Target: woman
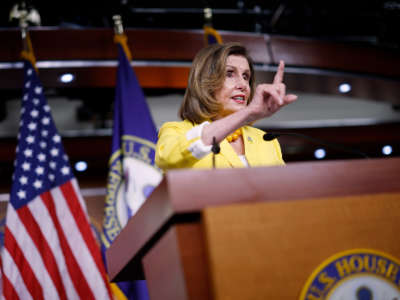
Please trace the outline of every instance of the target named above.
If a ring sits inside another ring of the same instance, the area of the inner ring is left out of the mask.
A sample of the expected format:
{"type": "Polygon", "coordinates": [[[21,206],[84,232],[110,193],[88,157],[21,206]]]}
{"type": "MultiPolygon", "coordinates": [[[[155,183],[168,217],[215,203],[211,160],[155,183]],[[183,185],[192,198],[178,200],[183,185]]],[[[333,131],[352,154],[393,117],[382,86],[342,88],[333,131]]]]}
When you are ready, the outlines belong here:
{"type": "Polygon", "coordinates": [[[196,55],[190,72],[188,84],[180,110],[181,122],[169,122],[164,124],[159,131],[159,137],[156,149],[156,163],[161,169],[166,170],[176,168],[211,168],[213,164],[211,150],[214,138],[220,145],[220,153],[215,156],[215,167],[234,167],[280,165],[284,164],[278,140],[267,142],[262,139],[265,132],[250,126],[255,121],[270,116],[283,106],[295,101],[298,96],[286,93],[286,88],[283,82],[284,64],[281,60],[272,84],[261,84],[255,87],[254,71],[252,61],[244,47],[237,43],[228,43],[223,45],[215,44],[204,48],[196,55]]]}

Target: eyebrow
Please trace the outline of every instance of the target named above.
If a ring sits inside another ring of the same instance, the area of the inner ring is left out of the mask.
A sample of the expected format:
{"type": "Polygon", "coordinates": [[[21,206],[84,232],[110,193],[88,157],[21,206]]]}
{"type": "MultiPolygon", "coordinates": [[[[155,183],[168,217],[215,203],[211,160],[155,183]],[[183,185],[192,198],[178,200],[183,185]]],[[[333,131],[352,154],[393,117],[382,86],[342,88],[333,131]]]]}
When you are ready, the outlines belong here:
{"type": "MultiPolygon", "coordinates": [[[[227,63],[226,67],[230,67],[236,69],[238,69],[234,66],[232,65],[228,65],[227,63]]],[[[247,71],[250,75],[251,73],[250,69],[245,69],[244,73],[245,72],[246,73],[247,71]]]]}

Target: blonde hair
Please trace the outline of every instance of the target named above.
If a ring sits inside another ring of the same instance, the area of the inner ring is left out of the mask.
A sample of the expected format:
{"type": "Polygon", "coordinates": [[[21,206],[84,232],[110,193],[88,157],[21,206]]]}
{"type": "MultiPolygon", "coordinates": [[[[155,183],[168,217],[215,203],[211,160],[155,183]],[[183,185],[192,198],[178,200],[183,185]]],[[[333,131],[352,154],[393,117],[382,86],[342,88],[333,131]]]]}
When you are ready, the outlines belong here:
{"type": "Polygon", "coordinates": [[[215,92],[223,85],[226,74],[226,60],[229,55],[239,55],[246,58],[250,67],[250,94],[249,103],[253,96],[255,83],[253,63],[247,52],[246,48],[239,43],[227,43],[225,44],[215,44],[205,47],[197,53],[193,61],[189,76],[188,83],[185,93],[184,98],[179,111],[179,115],[183,120],[186,119],[194,123],[200,123],[206,120],[210,120],[216,117],[220,111],[221,105],[215,97],[215,92]]]}

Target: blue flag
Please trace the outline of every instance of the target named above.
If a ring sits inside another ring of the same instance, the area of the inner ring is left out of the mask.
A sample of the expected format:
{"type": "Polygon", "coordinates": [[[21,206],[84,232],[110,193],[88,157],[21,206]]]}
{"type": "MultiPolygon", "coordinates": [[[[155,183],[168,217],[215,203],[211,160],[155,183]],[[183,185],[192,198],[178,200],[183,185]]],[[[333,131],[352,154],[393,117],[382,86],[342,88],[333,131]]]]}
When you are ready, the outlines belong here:
{"type": "MultiPolygon", "coordinates": [[[[128,57],[130,57],[129,51],[126,45],[126,37],[117,40],[119,52],[119,64],[117,74],[116,93],[114,111],[114,119],[111,157],[109,162],[110,168],[109,172],[102,240],[104,250],[109,247],[122,228],[126,225],[128,219],[134,215],[160,181],[162,176],[160,171],[155,165],[155,144],[157,140],[157,132],[142,90],[131,66],[128,57]]],[[[119,292],[115,285],[111,287],[115,295],[120,299],[127,299],[144,300],[149,298],[145,280],[132,282],[118,283],[119,292]]]]}

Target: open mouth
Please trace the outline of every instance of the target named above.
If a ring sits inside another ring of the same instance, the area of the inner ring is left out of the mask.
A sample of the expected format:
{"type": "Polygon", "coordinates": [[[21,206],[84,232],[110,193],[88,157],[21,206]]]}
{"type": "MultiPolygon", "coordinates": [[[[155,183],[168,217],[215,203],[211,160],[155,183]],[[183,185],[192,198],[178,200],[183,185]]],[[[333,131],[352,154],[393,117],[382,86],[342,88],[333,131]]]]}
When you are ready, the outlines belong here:
{"type": "Polygon", "coordinates": [[[243,96],[237,96],[230,98],[236,102],[236,103],[243,104],[245,103],[245,97],[243,96]]]}

